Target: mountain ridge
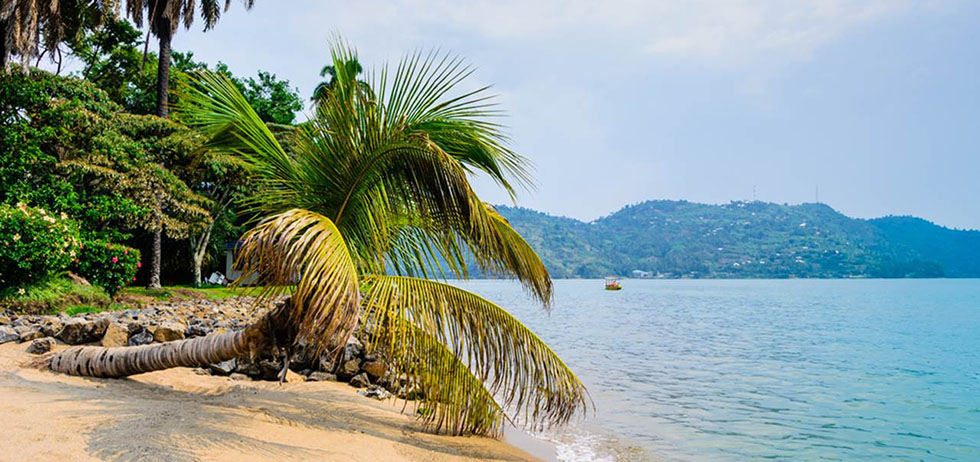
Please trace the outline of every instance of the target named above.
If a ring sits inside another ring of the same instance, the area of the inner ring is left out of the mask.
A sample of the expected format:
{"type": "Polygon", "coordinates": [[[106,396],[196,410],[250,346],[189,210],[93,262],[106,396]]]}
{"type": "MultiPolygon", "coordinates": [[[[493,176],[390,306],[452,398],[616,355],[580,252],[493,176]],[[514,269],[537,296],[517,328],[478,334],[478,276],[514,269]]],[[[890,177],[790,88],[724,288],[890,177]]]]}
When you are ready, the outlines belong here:
{"type": "Polygon", "coordinates": [[[753,278],[980,277],[980,231],[951,229],[913,216],[888,216],[871,219],[851,218],[823,203],[786,204],[738,201],[718,205],[672,200],[652,200],[630,205],[590,222],[552,215],[521,207],[497,206],[500,212],[540,254],[554,277],[566,278],[614,275],[626,276],[648,272],[655,277],[753,278]]]}

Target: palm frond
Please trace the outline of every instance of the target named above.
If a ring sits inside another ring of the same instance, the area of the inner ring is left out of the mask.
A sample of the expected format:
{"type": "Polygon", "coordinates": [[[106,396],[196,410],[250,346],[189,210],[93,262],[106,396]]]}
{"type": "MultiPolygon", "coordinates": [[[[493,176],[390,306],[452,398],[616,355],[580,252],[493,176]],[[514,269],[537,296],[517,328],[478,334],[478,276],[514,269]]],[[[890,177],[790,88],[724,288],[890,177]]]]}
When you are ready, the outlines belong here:
{"type": "MultiPolygon", "coordinates": [[[[364,302],[366,321],[364,325],[375,348],[384,356],[395,361],[398,370],[411,371],[413,367],[427,368],[421,373],[435,375],[452,367],[446,358],[440,356],[442,364],[412,364],[413,359],[423,352],[417,351],[412,329],[419,329],[443,346],[483,383],[490,395],[499,398],[500,408],[514,412],[515,420],[529,424],[563,424],[587,406],[588,399],[584,386],[574,374],[544,342],[518,320],[497,305],[477,295],[450,285],[428,280],[397,276],[368,276],[364,278],[367,288],[364,302]]],[[[469,411],[465,406],[443,409],[450,421],[459,422],[469,411]]],[[[478,400],[478,396],[470,394],[463,402],[478,400]]],[[[472,412],[482,413],[486,408],[478,408],[472,412]]]]}
{"type": "Polygon", "coordinates": [[[250,281],[264,288],[262,295],[275,295],[284,288],[295,287],[292,297],[291,324],[297,327],[299,336],[321,350],[332,344],[343,345],[356,326],[360,299],[357,271],[342,235],[330,219],[314,212],[294,209],[269,217],[245,234],[236,264],[243,272],[239,280],[250,281]]]}
{"type": "MultiPolygon", "coordinates": [[[[293,161],[280,144],[271,130],[262,120],[227,76],[216,72],[202,71],[181,76],[175,93],[179,96],[174,117],[185,124],[198,130],[208,141],[205,148],[212,151],[223,152],[241,157],[253,165],[256,177],[265,189],[282,192],[294,191],[301,182],[293,161]]],[[[293,208],[283,205],[277,211],[293,208]]],[[[265,199],[274,196],[270,194],[263,197],[265,199]]]]}

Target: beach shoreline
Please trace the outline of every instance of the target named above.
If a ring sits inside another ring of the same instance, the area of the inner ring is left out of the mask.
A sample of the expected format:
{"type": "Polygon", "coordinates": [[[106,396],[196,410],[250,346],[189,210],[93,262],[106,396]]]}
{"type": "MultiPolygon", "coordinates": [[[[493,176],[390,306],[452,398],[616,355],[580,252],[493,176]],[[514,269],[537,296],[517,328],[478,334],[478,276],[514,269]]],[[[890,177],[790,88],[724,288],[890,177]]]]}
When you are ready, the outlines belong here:
{"type": "Polygon", "coordinates": [[[508,436],[505,441],[481,437],[455,437],[426,433],[415,419],[400,413],[401,403],[394,401],[381,402],[358,395],[356,389],[339,382],[303,382],[282,384],[259,381],[237,381],[224,377],[196,374],[193,369],[181,368],[144,374],[124,379],[99,379],[68,376],[23,366],[35,356],[25,352],[26,344],[11,343],[0,345],[0,414],[5,416],[1,461],[109,460],[124,461],[181,460],[254,461],[274,459],[427,462],[482,460],[547,461],[547,444],[508,436]],[[546,456],[534,455],[516,445],[528,446],[532,451],[546,456]]]}

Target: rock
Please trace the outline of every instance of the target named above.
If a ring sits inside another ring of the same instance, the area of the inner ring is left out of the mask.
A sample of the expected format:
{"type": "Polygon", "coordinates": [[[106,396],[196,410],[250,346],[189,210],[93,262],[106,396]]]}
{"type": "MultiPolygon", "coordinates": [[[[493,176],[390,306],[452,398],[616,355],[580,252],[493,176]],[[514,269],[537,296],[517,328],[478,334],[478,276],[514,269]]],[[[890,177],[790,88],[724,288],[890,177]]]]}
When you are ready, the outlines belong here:
{"type": "Polygon", "coordinates": [[[351,336],[346,344],[343,358],[345,362],[363,356],[364,348],[363,344],[355,336],[351,336]]]}
{"type": "Polygon", "coordinates": [[[0,316],[0,326],[10,325],[11,323],[11,319],[7,316],[0,316]]]}
{"type": "Polygon", "coordinates": [[[279,380],[279,375],[283,369],[281,361],[270,359],[262,359],[258,365],[261,372],[261,377],[266,380],[279,380]]]}
{"type": "Polygon", "coordinates": [[[239,373],[233,373],[228,376],[233,380],[238,381],[249,381],[252,379],[247,375],[239,373]]]}
{"type": "Polygon", "coordinates": [[[351,378],[359,373],[360,369],[361,361],[355,358],[345,362],[337,372],[338,377],[345,380],[351,378]]]}
{"type": "Polygon", "coordinates": [[[32,340],[41,338],[46,336],[37,327],[31,326],[24,326],[15,328],[19,335],[19,341],[22,342],[32,341],[32,340]]]}
{"type": "Polygon", "coordinates": [[[349,384],[354,387],[361,388],[366,387],[370,385],[370,381],[366,373],[362,373],[355,376],[350,380],[349,384]]]}
{"type": "Polygon", "coordinates": [[[20,336],[13,328],[4,326],[0,328],[0,344],[6,343],[19,340],[20,336]]]}
{"type": "Polygon", "coordinates": [[[52,316],[44,316],[41,320],[40,325],[40,329],[43,334],[47,337],[51,337],[55,336],[57,332],[61,330],[63,326],[63,322],[59,318],[52,316]]]}
{"type": "Polygon", "coordinates": [[[81,318],[70,318],[55,336],[57,338],[68,344],[73,345],[94,342],[100,339],[95,334],[96,326],[94,322],[81,318]]]}
{"type": "Polygon", "coordinates": [[[51,351],[55,345],[55,339],[51,337],[43,337],[45,338],[34,339],[26,349],[27,353],[34,354],[38,355],[46,353],[51,351]]]}
{"type": "Polygon", "coordinates": [[[112,323],[112,319],[110,315],[101,315],[93,321],[94,325],[93,333],[95,337],[101,338],[105,333],[108,326],[112,323]]]}
{"type": "Polygon", "coordinates": [[[208,335],[210,333],[210,329],[201,324],[192,324],[186,328],[184,334],[186,338],[200,337],[208,335]]]}
{"type": "Polygon", "coordinates": [[[185,337],[184,333],[186,328],[184,325],[176,322],[164,322],[157,326],[153,333],[153,340],[162,343],[177,340],[184,339],[185,337]]]}
{"type": "Polygon", "coordinates": [[[260,376],[262,372],[258,364],[254,362],[250,359],[246,357],[236,359],[236,365],[234,371],[238,373],[247,375],[252,376],[260,376]]]}
{"type": "Polygon", "coordinates": [[[222,375],[230,375],[235,369],[237,365],[236,359],[232,359],[211,365],[210,364],[209,368],[213,374],[222,375]]]}
{"type": "Polygon", "coordinates": [[[285,378],[285,382],[294,383],[304,382],[308,379],[306,377],[295,372],[291,370],[287,370],[285,378]]]}
{"type": "Polygon", "coordinates": [[[128,346],[133,346],[146,345],[152,343],[154,339],[152,334],[147,330],[142,328],[134,334],[131,333],[130,338],[129,336],[128,346]]]}
{"type": "Polygon", "coordinates": [[[129,345],[130,334],[129,327],[117,322],[112,322],[107,327],[101,341],[102,347],[120,347],[129,345]]]}
{"type": "Polygon", "coordinates": [[[387,365],[380,361],[369,361],[371,362],[366,362],[362,365],[362,369],[369,374],[371,378],[376,380],[380,378],[384,377],[387,370],[387,365]]]}
{"type": "Polygon", "coordinates": [[[368,398],[373,398],[379,400],[385,400],[391,397],[393,395],[383,388],[379,386],[375,385],[370,385],[367,390],[361,390],[357,393],[368,398]]]}
{"type": "Polygon", "coordinates": [[[335,374],[324,372],[317,371],[309,374],[308,381],[314,382],[325,381],[337,381],[337,377],[335,374]]]}

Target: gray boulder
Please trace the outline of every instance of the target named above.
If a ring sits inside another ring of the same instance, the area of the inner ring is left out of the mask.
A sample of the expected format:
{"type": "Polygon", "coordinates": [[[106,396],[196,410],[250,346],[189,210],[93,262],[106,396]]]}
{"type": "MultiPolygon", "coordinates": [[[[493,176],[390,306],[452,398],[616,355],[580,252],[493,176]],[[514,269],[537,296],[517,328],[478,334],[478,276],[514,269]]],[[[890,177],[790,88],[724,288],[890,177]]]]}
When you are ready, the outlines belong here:
{"type": "Polygon", "coordinates": [[[361,360],[354,358],[343,363],[341,367],[337,370],[337,374],[340,378],[345,380],[351,378],[356,375],[360,372],[361,360]]]}
{"type": "Polygon", "coordinates": [[[361,388],[367,387],[371,385],[370,381],[366,373],[362,373],[355,376],[350,380],[349,384],[354,387],[361,388]]]}
{"type": "Polygon", "coordinates": [[[51,337],[43,337],[45,338],[34,339],[29,345],[26,350],[27,353],[34,354],[38,355],[46,353],[51,351],[55,345],[55,339],[51,337]]]}
{"type": "Polygon", "coordinates": [[[153,342],[153,336],[147,329],[142,329],[137,332],[129,336],[128,346],[136,346],[149,344],[153,342]]]}
{"type": "Polygon", "coordinates": [[[75,345],[94,342],[100,340],[96,333],[96,324],[92,321],[77,317],[69,319],[55,336],[55,337],[64,342],[71,345],[75,345]]]}
{"type": "Polygon", "coordinates": [[[210,365],[209,369],[213,374],[220,375],[229,375],[235,370],[237,361],[234,359],[233,359],[210,365]]]}
{"type": "Polygon", "coordinates": [[[1,326],[0,329],[0,344],[6,343],[19,340],[20,336],[13,328],[5,326],[1,326]]]}
{"type": "Polygon", "coordinates": [[[324,372],[317,371],[309,374],[308,381],[316,382],[321,381],[337,381],[337,377],[335,374],[324,372]]]}

